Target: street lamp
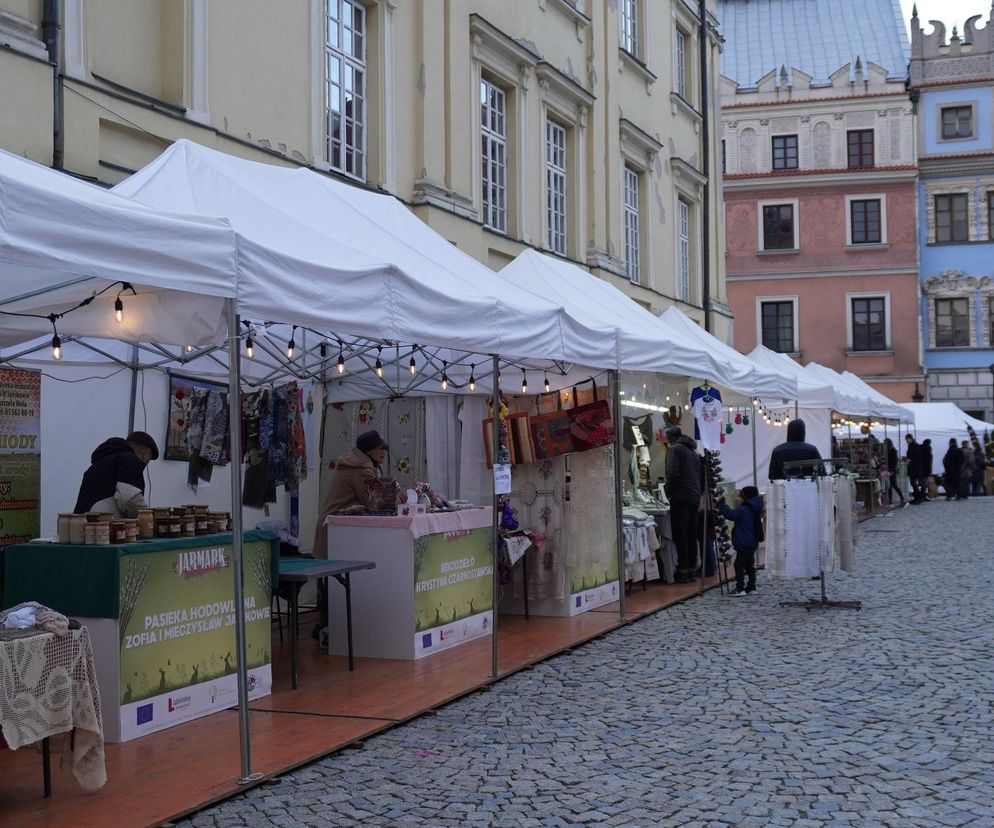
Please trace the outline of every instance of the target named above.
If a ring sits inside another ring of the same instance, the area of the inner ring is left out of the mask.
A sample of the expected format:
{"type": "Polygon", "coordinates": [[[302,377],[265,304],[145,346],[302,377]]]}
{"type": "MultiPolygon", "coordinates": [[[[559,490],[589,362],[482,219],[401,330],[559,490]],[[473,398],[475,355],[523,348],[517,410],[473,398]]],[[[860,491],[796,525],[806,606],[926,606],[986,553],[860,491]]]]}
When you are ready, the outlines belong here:
{"type": "MultiPolygon", "coordinates": [[[[911,396],[912,402],[919,403],[924,401],[925,397],[920,391],[918,382],[916,382],[914,391],[911,396]]],[[[994,366],[992,366],[992,370],[994,370],[994,366]]]]}

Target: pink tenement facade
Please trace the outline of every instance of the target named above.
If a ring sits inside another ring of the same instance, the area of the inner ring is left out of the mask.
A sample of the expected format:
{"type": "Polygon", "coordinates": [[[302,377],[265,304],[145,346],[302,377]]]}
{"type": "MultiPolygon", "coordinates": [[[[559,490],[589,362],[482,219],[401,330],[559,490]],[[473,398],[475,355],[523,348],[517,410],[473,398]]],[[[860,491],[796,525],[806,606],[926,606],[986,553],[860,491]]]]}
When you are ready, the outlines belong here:
{"type": "MultiPolygon", "coordinates": [[[[907,35],[889,0],[867,0],[866,40],[859,42],[828,36],[812,39],[808,30],[784,38],[782,53],[773,54],[748,34],[756,28],[789,26],[797,9],[784,0],[760,4],[723,0],[718,4],[727,45],[722,60],[722,145],[728,303],[734,316],[732,342],[745,354],[760,343],[804,363],[817,362],[839,371],[851,371],[897,402],[907,402],[926,388],[921,364],[916,229],[916,163],[913,106],[905,90],[907,35]]],[[[830,0],[812,0],[812,8],[829,10],[830,0]]]]}

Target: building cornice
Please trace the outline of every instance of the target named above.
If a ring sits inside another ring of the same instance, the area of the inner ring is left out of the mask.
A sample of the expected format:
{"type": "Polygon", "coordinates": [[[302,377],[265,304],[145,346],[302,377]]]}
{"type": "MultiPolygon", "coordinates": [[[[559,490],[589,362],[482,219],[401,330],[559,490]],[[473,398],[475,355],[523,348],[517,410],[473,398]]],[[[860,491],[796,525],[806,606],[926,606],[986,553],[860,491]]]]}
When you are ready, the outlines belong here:
{"type": "Polygon", "coordinates": [[[861,169],[835,168],[815,170],[798,170],[771,172],[727,174],[723,177],[726,192],[764,188],[774,186],[779,188],[800,187],[816,184],[860,185],[893,182],[914,182],[918,173],[918,165],[896,165],[861,169]]]}
{"type": "MultiPolygon", "coordinates": [[[[868,93],[820,97],[782,99],[725,104],[721,106],[722,111],[742,109],[783,107],[788,108],[794,106],[808,108],[812,105],[823,103],[835,103],[839,101],[854,101],[892,97],[905,104],[909,101],[902,85],[901,91],[896,90],[877,93],[868,93]]],[[[760,94],[754,92],[742,94],[760,94]]]]}
{"type": "Polygon", "coordinates": [[[899,277],[908,276],[918,280],[917,266],[912,262],[905,266],[827,270],[823,269],[809,271],[737,273],[727,272],[725,281],[732,282],[767,281],[781,280],[824,278],[847,278],[858,277],[862,278],[883,277],[899,277]]]}

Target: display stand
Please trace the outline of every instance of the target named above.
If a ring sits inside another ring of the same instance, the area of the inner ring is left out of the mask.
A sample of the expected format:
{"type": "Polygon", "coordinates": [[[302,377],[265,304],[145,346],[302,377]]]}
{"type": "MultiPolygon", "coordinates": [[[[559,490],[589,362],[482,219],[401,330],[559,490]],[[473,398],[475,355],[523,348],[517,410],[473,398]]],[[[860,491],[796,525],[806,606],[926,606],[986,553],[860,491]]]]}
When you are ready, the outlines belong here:
{"type": "MultiPolygon", "coordinates": [[[[848,465],[848,460],[844,458],[834,458],[826,460],[822,459],[814,460],[789,461],[784,463],[784,473],[788,479],[795,479],[803,477],[815,477],[829,475],[835,471],[844,470],[848,465]]],[[[861,610],[861,601],[845,601],[829,600],[826,591],[826,574],[822,565],[819,576],[821,591],[820,598],[803,601],[786,601],[780,602],[780,607],[792,607],[803,608],[809,611],[813,609],[846,609],[861,610]]]]}

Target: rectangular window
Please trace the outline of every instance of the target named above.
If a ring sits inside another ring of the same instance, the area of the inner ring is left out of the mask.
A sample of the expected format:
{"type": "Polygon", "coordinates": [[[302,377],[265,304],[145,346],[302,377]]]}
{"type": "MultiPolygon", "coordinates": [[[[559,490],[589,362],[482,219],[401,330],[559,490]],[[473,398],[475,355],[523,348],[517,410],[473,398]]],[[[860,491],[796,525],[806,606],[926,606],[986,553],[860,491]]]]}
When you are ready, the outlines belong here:
{"type": "Polygon", "coordinates": [[[792,204],[780,204],[763,206],[763,250],[790,249],[795,249],[794,228],[794,209],[792,204]]]}
{"type": "Polygon", "coordinates": [[[681,199],[678,202],[678,262],[677,299],[687,302],[690,302],[690,205],[681,199]]]}
{"type": "Polygon", "coordinates": [[[794,303],[790,301],[761,302],[762,344],[771,350],[782,353],[795,353],[794,332],[794,303]]]}
{"type": "Polygon", "coordinates": [[[687,95],[686,81],[687,79],[686,64],[687,56],[687,34],[677,28],[675,43],[676,77],[675,91],[682,97],[686,99],[687,95]]]}
{"type": "Polygon", "coordinates": [[[502,233],[506,233],[507,203],[506,178],[507,170],[507,149],[506,96],[504,90],[485,78],[480,83],[482,163],[483,217],[485,227],[502,233]]]}
{"type": "Polygon", "coordinates": [[[967,194],[936,195],[934,200],[935,212],[935,238],[936,242],[968,241],[968,203],[967,194]]]}
{"type": "Polygon", "coordinates": [[[865,168],[874,166],[874,132],[871,128],[863,130],[851,130],[847,132],[848,152],[848,168],[865,168]]]}
{"type": "Polygon", "coordinates": [[[633,56],[638,57],[638,6],[639,0],[622,0],[620,10],[620,42],[621,48],[633,56]]]}
{"type": "Polygon", "coordinates": [[[785,135],[783,136],[774,136],[772,140],[773,158],[773,170],[798,169],[798,140],[797,135],[785,135]]]}
{"type": "Polygon", "coordinates": [[[964,347],[970,345],[969,316],[969,298],[954,298],[952,299],[936,299],[934,304],[935,312],[935,347],[964,347]]]}
{"type": "Polygon", "coordinates": [[[943,139],[956,139],[969,138],[973,136],[973,106],[963,106],[945,107],[941,108],[941,133],[943,139]]]}
{"type": "Polygon", "coordinates": [[[356,0],[327,0],[325,49],[326,71],[326,145],[327,159],[331,167],[349,176],[362,179],[365,175],[366,76],[366,8],[356,0]]]}
{"type": "Polygon", "coordinates": [[[567,162],[566,128],[550,119],[547,123],[546,157],[547,233],[547,241],[549,249],[561,255],[566,255],[566,228],[567,212],[566,208],[567,162]]]}
{"type": "Polygon", "coordinates": [[[851,244],[872,244],[882,242],[881,203],[879,199],[867,199],[865,200],[851,200],[850,208],[851,244]]]}
{"type": "Polygon", "coordinates": [[[630,281],[634,284],[641,284],[640,271],[640,179],[638,171],[626,165],[624,171],[624,216],[626,273],[630,281]]]}
{"type": "Polygon", "coordinates": [[[886,315],[885,297],[860,297],[851,299],[852,351],[882,351],[887,349],[886,315]]]}

